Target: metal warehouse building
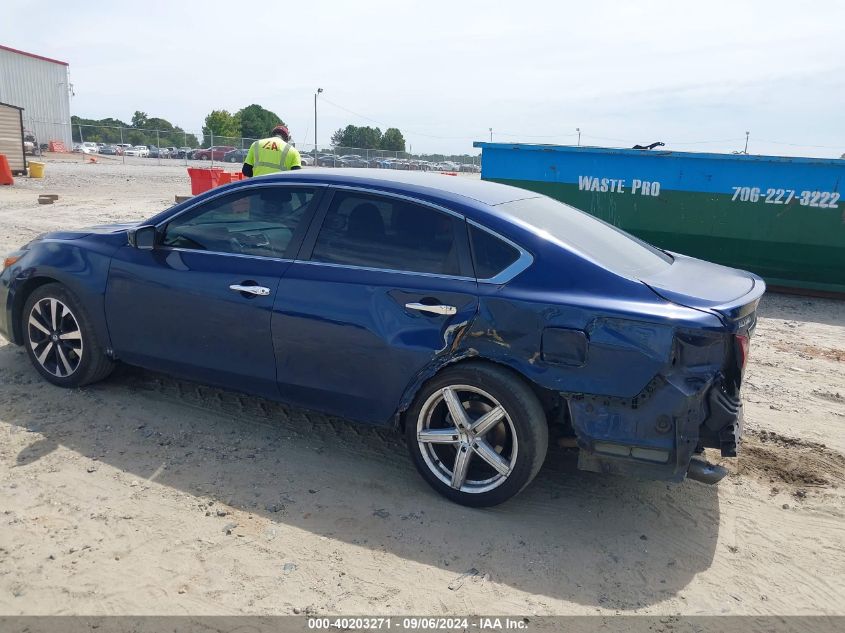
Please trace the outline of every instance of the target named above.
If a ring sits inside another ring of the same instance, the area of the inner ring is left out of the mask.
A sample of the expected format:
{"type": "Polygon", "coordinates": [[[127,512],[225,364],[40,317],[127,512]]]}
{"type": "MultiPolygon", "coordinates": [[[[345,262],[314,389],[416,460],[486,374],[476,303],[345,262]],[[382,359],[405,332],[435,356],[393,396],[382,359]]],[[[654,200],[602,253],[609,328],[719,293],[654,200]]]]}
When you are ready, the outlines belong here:
{"type": "Polygon", "coordinates": [[[0,102],[23,108],[23,121],[26,132],[34,134],[39,144],[51,141],[63,141],[69,149],[72,143],[70,120],[70,87],[68,73],[68,63],[0,45],[0,102]]]}

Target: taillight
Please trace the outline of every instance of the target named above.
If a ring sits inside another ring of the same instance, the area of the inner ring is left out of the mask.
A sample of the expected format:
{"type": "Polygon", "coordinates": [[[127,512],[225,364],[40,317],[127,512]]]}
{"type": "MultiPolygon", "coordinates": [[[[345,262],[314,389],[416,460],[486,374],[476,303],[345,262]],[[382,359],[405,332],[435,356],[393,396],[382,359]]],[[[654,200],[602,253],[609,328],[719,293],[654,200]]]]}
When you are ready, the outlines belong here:
{"type": "Polygon", "coordinates": [[[750,337],[746,335],[741,335],[735,335],[739,356],[740,364],[740,368],[744,370],[748,359],[750,347],[750,337]]]}

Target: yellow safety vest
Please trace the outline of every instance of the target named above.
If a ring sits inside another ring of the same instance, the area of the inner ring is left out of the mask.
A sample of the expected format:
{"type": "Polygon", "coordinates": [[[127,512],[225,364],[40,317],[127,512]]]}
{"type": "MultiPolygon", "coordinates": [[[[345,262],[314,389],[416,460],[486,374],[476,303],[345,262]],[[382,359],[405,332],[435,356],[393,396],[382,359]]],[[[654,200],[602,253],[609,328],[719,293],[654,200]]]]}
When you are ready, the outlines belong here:
{"type": "Polygon", "coordinates": [[[256,141],[251,145],[244,162],[253,166],[253,176],[259,176],[289,170],[293,167],[301,167],[301,161],[299,153],[290,143],[284,141],[279,137],[272,137],[256,141]]]}

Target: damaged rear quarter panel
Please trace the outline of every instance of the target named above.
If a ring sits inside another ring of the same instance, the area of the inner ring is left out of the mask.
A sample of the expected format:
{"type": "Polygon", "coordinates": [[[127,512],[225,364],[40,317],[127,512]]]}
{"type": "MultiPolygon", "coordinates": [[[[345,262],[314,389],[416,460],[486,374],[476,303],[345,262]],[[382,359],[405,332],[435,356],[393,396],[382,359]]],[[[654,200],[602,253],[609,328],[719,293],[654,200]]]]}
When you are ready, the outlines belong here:
{"type": "Polygon", "coordinates": [[[480,284],[478,314],[469,328],[451,341],[451,349],[419,377],[418,385],[446,364],[474,356],[508,366],[542,388],[562,394],[567,403],[569,419],[581,449],[580,467],[589,470],[623,473],[662,479],[682,479],[698,440],[698,427],[707,415],[706,394],[717,377],[725,356],[724,328],[715,316],[667,303],[641,284],[623,299],[609,299],[591,295],[559,293],[540,301],[534,291],[480,284]],[[570,364],[547,361],[543,355],[543,333],[551,328],[584,333],[587,343],[583,362],[570,364]],[[607,454],[608,449],[626,454],[607,454]],[[632,458],[630,447],[636,447],[632,458]]]}

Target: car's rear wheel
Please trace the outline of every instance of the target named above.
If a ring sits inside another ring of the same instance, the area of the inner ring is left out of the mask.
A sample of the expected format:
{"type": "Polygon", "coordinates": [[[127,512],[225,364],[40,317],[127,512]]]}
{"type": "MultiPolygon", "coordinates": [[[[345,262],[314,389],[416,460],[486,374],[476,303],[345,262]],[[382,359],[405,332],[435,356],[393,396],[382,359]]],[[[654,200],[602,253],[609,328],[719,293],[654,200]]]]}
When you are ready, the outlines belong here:
{"type": "Polygon", "coordinates": [[[412,459],[424,479],[439,493],[460,504],[479,507],[496,505],[514,496],[532,481],[542,465],[548,447],[548,429],[544,412],[536,396],[521,379],[507,370],[493,366],[478,364],[448,369],[429,381],[417,396],[406,417],[406,436],[412,459]]]}
{"type": "Polygon", "coordinates": [[[114,362],[107,357],[95,334],[91,320],[81,301],[66,288],[59,283],[50,283],[37,288],[26,301],[22,314],[22,330],[26,349],[30,359],[38,372],[52,384],[63,387],[77,387],[104,379],[113,370],[114,362]]]}

